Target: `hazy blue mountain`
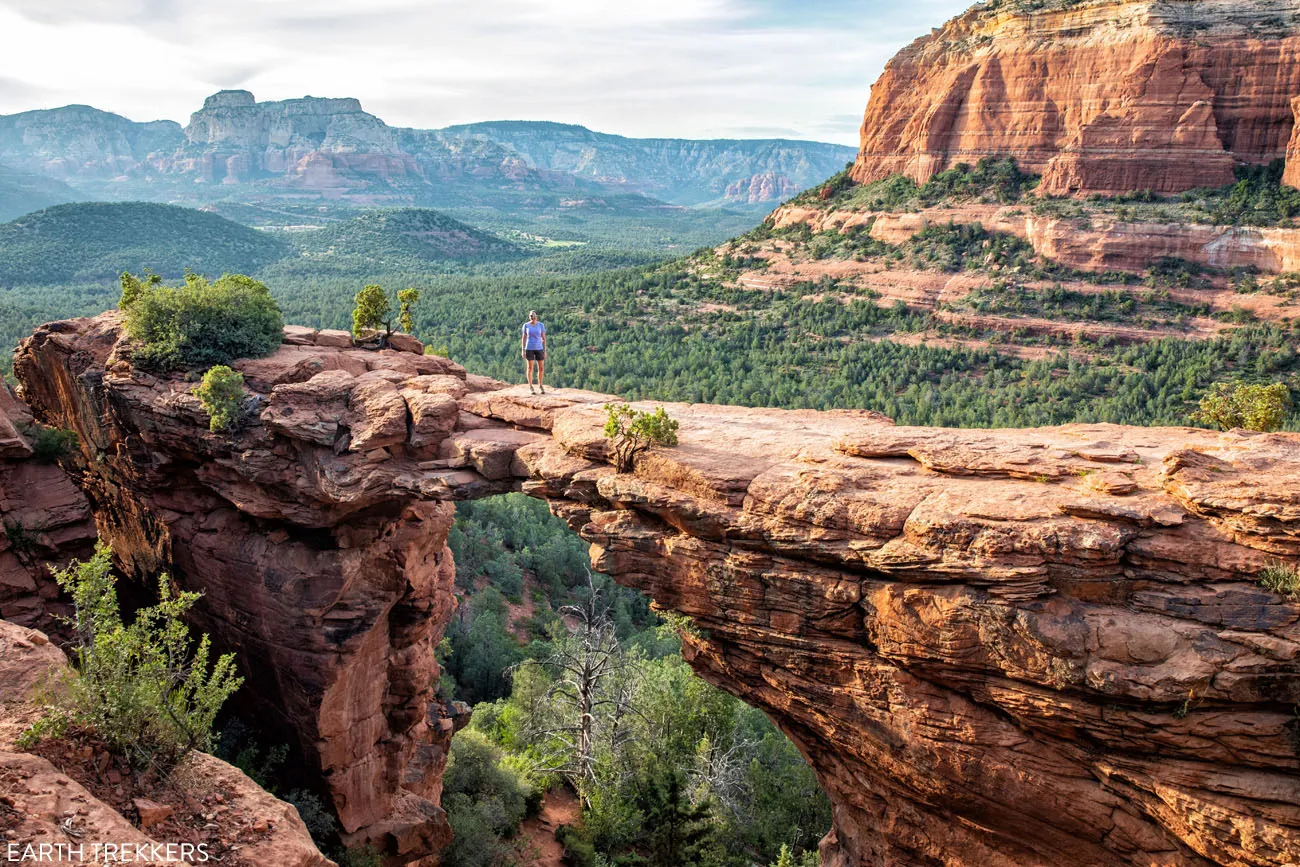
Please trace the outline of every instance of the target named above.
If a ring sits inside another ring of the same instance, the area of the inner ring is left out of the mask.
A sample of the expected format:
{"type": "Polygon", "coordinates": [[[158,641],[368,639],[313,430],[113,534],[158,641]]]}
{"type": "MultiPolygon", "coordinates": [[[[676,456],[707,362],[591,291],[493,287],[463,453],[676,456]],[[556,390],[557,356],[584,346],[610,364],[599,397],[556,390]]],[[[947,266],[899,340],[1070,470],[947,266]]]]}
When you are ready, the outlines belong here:
{"type": "Polygon", "coordinates": [[[482,137],[509,147],[534,167],[650,195],[667,202],[686,205],[715,204],[768,207],[842,170],[856,156],[856,148],[824,143],[779,139],[738,140],[734,139],[700,140],[661,138],[640,139],[595,132],[582,126],[530,121],[498,121],[444,128],[443,133],[482,137]]]}
{"type": "Polygon", "coordinates": [[[660,208],[661,203],[765,208],[840,170],[854,149],[806,141],[631,139],[560,124],[524,122],[487,123],[436,130],[395,128],[365,111],[357,100],[312,98],[259,102],[248,91],[234,90],[210,96],[184,127],[170,121],[138,122],[82,105],[0,116],[0,163],[65,183],[78,198],[191,202],[327,202],[359,207],[392,206],[486,207],[514,213],[589,206],[623,212],[660,208]]]}
{"type": "Polygon", "coordinates": [[[22,215],[54,205],[72,202],[82,198],[70,187],[61,181],[32,172],[0,164],[0,223],[22,215]]]}

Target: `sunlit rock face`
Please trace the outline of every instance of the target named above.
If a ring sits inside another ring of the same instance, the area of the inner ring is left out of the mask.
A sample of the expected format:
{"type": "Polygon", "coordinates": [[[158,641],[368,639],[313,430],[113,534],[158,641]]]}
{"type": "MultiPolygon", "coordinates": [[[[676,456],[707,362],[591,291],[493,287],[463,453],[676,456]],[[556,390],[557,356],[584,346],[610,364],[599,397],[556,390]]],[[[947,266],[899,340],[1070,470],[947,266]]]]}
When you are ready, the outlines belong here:
{"type": "Polygon", "coordinates": [[[901,172],[920,182],[960,162],[975,163],[980,157],[1014,157],[1024,169],[1043,175],[1042,193],[1116,193],[1143,190],[1168,193],[1232,183],[1234,164],[1263,164],[1288,157],[1295,117],[1291,102],[1300,89],[1300,3],[1290,0],[1054,0],[1045,3],[998,0],[979,5],[896,54],[872,89],[861,132],[861,147],[852,175],[863,183],[901,172]]]}
{"type": "Polygon", "coordinates": [[[133,370],[115,314],[43,326],[21,349],[16,368],[37,415],[81,432],[83,483],[122,564],[141,573],[169,567],[184,586],[205,590],[200,624],[240,653],[253,699],[311,756],[352,839],[378,842],[393,864],[429,856],[447,837],[437,802],[446,747],[459,715],[430,692],[437,672],[431,648],[451,615],[450,502],[519,488],[544,499],[592,544],[594,565],[695,622],[683,652],[702,676],[767,712],[807,755],[832,800],[836,826],[823,845],[824,863],[839,865],[1285,865],[1300,859],[1300,774],[1295,723],[1300,607],[1256,583],[1266,565],[1300,561],[1300,435],[1082,425],[1046,429],[986,431],[898,427],[877,414],[667,404],[681,424],[680,445],[648,454],[629,475],[613,471],[601,430],[608,396],[564,389],[542,396],[469,374],[447,360],[408,352],[353,350],[345,334],[290,327],[274,357],[239,363],[251,393],[246,424],[234,435],[213,434],[187,384],[133,370]]]}

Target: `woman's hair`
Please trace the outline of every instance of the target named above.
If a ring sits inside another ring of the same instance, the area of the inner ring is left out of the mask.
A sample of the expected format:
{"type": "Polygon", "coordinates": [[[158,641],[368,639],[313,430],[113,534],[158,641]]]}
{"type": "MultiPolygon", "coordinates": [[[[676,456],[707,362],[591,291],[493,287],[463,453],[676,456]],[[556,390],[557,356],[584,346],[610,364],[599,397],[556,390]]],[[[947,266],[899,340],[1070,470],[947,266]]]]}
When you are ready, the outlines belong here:
{"type": "Polygon", "coordinates": [[[538,315],[536,311],[534,309],[533,311],[529,311],[529,315],[528,313],[529,318],[535,317],[538,315]]]}

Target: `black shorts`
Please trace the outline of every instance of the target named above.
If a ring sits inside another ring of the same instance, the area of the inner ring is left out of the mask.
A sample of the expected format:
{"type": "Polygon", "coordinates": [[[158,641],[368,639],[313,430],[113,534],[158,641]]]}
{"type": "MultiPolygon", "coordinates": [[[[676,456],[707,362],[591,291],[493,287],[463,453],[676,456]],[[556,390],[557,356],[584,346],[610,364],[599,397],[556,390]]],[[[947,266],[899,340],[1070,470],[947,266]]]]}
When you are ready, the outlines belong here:
{"type": "Polygon", "coordinates": [[[545,350],[525,350],[525,357],[527,361],[545,361],[545,350]]]}

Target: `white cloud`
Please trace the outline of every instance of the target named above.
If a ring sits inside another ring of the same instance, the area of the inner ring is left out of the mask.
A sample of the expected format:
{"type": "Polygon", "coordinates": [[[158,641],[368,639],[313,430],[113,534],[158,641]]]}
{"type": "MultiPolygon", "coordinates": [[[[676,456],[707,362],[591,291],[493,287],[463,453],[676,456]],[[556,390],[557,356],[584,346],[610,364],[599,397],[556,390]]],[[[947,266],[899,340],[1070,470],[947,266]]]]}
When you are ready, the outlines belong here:
{"type": "Polygon", "coordinates": [[[310,4],[270,0],[0,0],[0,27],[7,48],[0,56],[0,113],[83,102],[139,120],[167,117],[184,122],[207,94],[224,87],[246,87],[261,99],[351,95],[392,125],[429,127],[491,119],[541,119],[571,122],[626,135],[687,137],[785,135],[853,143],[870,85],[891,53],[964,7],[962,0],[915,0],[904,8],[892,0],[657,0],[651,3],[602,0],[318,0],[310,4]]]}

